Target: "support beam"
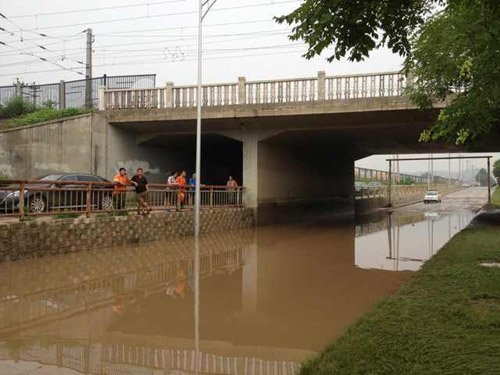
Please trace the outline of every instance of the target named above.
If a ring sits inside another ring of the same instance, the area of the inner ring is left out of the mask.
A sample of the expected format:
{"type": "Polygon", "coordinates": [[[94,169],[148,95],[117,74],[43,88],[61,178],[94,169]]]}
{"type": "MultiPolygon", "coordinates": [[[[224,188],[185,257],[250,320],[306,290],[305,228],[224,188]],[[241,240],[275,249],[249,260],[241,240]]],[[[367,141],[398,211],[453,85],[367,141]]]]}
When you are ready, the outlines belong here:
{"type": "Polygon", "coordinates": [[[388,183],[388,204],[390,208],[392,205],[392,160],[389,160],[389,164],[388,183]]]}
{"type": "Polygon", "coordinates": [[[491,165],[490,158],[487,158],[487,175],[488,193],[488,204],[491,204],[491,165]]]}

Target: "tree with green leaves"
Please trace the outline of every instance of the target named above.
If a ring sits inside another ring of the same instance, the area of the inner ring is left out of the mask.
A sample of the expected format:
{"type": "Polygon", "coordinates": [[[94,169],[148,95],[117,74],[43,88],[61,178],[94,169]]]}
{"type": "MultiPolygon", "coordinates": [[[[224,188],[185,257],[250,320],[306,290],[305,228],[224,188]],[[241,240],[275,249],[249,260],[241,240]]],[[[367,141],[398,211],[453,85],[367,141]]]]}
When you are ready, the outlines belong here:
{"type": "Polygon", "coordinates": [[[485,168],[481,168],[477,173],[475,177],[476,181],[482,186],[487,186],[488,184],[488,174],[485,168]]]}
{"type": "Polygon", "coordinates": [[[500,158],[493,163],[493,168],[492,172],[495,177],[496,178],[498,183],[500,184],[500,158]]]}
{"type": "Polygon", "coordinates": [[[395,53],[405,56],[403,71],[413,80],[407,92],[420,108],[430,107],[436,101],[447,101],[433,126],[421,134],[420,140],[445,142],[460,145],[472,145],[498,133],[500,126],[500,0],[305,0],[298,8],[289,14],[276,18],[277,22],[293,25],[291,40],[304,40],[309,49],[304,56],[308,59],[327,52],[329,62],[347,57],[351,61],[359,61],[369,56],[370,51],[386,45],[395,53]]]}

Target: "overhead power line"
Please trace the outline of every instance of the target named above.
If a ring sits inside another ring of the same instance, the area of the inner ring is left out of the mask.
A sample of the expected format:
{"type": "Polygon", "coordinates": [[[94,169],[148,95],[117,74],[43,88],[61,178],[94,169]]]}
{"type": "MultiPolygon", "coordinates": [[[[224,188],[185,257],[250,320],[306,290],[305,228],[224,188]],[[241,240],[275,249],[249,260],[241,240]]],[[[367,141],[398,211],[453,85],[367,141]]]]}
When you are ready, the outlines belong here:
{"type": "MultiPolygon", "coordinates": [[[[206,42],[205,44],[218,44],[235,42],[250,39],[264,38],[283,35],[287,35],[287,31],[259,30],[253,32],[239,33],[233,33],[210,34],[205,37],[208,39],[213,39],[206,42]]],[[[194,36],[171,35],[167,35],[163,37],[169,40],[158,40],[129,43],[120,43],[106,44],[95,47],[94,50],[98,52],[104,49],[108,49],[107,52],[113,52],[114,50],[108,48],[120,47],[124,47],[138,45],[142,46],[145,45],[153,45],[158,44],[161,49],[168,47],[187,47],[195,45],[193,44],[183,44],[182,42],[193,40],[194,36]],[[170,38],[178,38],[174,40],[170,38]]],[[[84,48],[80,46],[75,48],[65,48],[65,52],[70,52],[65,56],[70,56],[72,55],[71,51],[80,51],[84,48]]],[[[9,56],[9,54],[0,54],[4,56],[9,56]]],[[[44,44],[48,46],[53,44],[44,44]]]]}
{"type": "MultiPolygon", "coordinates": [[[[31,52],[27,52],[15,47],[8,44],[4,42],[0,41],[0,45],[3,45],[16,50],[22,54],[29,55],[38,59],[44,62],[49,63],[63,70],[68,71],[82,75],[84,74],[73,69],[79,69],[77,68],[69,68],[62,65],[58,63],[51,61],[46,58],[37,55],[31,52]]],[[[7,75],[13,75],[11,74],[13,73],[9,74],[7,75]]]]}
{"type": "MultiPolygon", "coordinates": [[[[42,50],[46,52],[55,52],[41,44],[37,44],[32,42],[26,41],[28,40],[23,39],[22,35],[18,35],[17,32],[15,32],[9,31],[1,27],[0,26],[0,31],[2,31],[11,35],[16,35],[20,36],[20,40],[19,42],[23,43],[27,43],[29,44],[36,49],[38,49],[42,50]]],[[[85,65],[82,61],[75,60],[68,58],[68,60],[81,65],[85,65]]],[[[4,42],[8,44],[4,45],[9,45],[13,42],[7,43],[9,42],[4,42]]],[[[28,53],[29,55],[29,51],[24,51],[24,54],[28,53]]]]}
{"type": "MultiPolygon", "coordinates": [[[[24,29],[24,31],[31,31],[53,29],[64,28],[76,26],[86,26],[90,24],[94,25],[99,24],[120,22],[133,20],[148,19],[162,17],[174,16],[187,15],[192,15],[197,14],[197,11],[186,11],[180,12],[158,14],[134,17],[130,17],[96,21],[62,25],[41,27],[33,29],[24,29]]],[[[212,11],[219,11],[234,10],[248,8],[252,8],[264,6],[270,6],[291,3],[296,3],[301,0],[284,0],[282,1],[275,1],[264,3],[260,3],[248,5],[244,5],[221,8],[217,8],[212,11]]]]}
{"type": "MultiPolygon", "coordinates": [[[[274,56],[295,53],[305,52],[302,48],[300,49],[297,48],[292,50],[287,51],[259,53],[244,54],[231,56],[212,56],[205,59],[212,60],[229,59],[246,57],[263,56],[273,55],[274,56]]],[[[119,62],[108,64],[94,65],[95,68],[107,67],[112,66],[134,66],[140,63],[143,64],[163,64],[170,63],[181,62],[181,61],[167,61],[164,59],[154,59],[150,60],[146,59],[144,60],[136,60],[133,62],[125,63],[119,62]]],[[[52,72],[56,72],[60,70],[56,69],[53,69],[51,70],[43,70],[28,72],[30,73],[23,72],[4,74],[0,74],[0,76],[10,76],[20,74],[38,74],[52,72]]],[[[195,57],[183,60],[182,62],[187,61],[194,61],[195,57]]]]}
{"type": "Polygon", "coordinates": [[[37,17],[58,15],[67,14],[72,14],[77,13],[98,11],[107,10],[111,10],[131,8],[140,7],[146,7],[160,5],[164,4],[173,3],[185,2],[187,0],[170,0],[164,1],[151,2],[140,4],[119,5],[115,6],[101,7],[95,8],[77,9],[61,11],[40,13],[30,14],[18,15],[8,16],[13,19],[17,18],[22,18],[37,17]]]}
{"type": "MultiPolygon", "coordinates": [[[[178,30],[197,29],[197,26],[170,26],[172,27],[161,28],[145,29],[129,30],[115,31],[111,32],[97,33],[96,36],[111,36],[125,33],[129,34],[136,33],[152,32],[170,30],[178,30]]],[[[273,18],[264,18],[266,19],[251,20],[247,21],[235,22],[229,22],[210,24],[204,25],[204,28],[213,27],[249,24],[269,22],[273,22],[273,18]]]]}

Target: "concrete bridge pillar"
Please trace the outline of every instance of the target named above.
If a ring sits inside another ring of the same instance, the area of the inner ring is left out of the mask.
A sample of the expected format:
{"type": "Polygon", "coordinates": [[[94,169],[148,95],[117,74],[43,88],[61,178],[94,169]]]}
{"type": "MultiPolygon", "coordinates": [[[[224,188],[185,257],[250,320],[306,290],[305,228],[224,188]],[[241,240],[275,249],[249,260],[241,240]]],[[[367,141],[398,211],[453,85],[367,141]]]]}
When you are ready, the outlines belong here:
{"type": "Polygon", "coordinates": [[[274,131],[241,131],[235,132],[220,132],[221,135],[239,140],[242,144],[242,184],[246,187],[244,204],[248,207],[255,208],[257,224],[272,224],[278,222],[294,221],[322,215],[336,215],[354,212],[354,172],[354,161],[345,145],[339,143],[323,143],[321,137],[307,138],[296,134],[274,131]]]}
{"type": "Polygon", "coordinates": [[[246,188],[244,202],[246,206],[256,209],[258,206],[258,150],[259,138],[257,134],[249,134],[241,138],[243,146],[243,183],[246,188]]]}

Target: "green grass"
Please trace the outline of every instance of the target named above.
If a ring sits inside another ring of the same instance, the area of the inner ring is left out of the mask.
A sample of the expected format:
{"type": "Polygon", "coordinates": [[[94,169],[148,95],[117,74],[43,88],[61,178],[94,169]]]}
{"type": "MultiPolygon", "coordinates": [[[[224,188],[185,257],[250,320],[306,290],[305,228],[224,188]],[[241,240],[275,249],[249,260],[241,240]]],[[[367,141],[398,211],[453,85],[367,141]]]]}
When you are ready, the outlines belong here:
{"type": "Polygon", "coordinates": [[[491,202],[493,205],[500,206],[500,187],[497,186],[495,190],[493,191],[491,199],[491,202]]]}
{"type": "Polygon", "coordinates": [[[300,374],[476,374],[487,374],[500,373],[500,268],[488,268],[479,266],[480,261],[486,260],[500,262],[500,228],[492,226],[486,227],[468,227],[455,237],[400,289],[398,293],[381,301],[321,354],[304,365],[300,374]]]}
{"type": "Polygon", "coordinates": [[[89,113],[91,112],[91,110],[85,109],[71,108],[60,110],[52,108],[44,108],[17,117],[1,121],[0,124],[0,129],[6,129],[18,127],[33,124],[40,122],[48,121],[82,114],[89,113]]]}

